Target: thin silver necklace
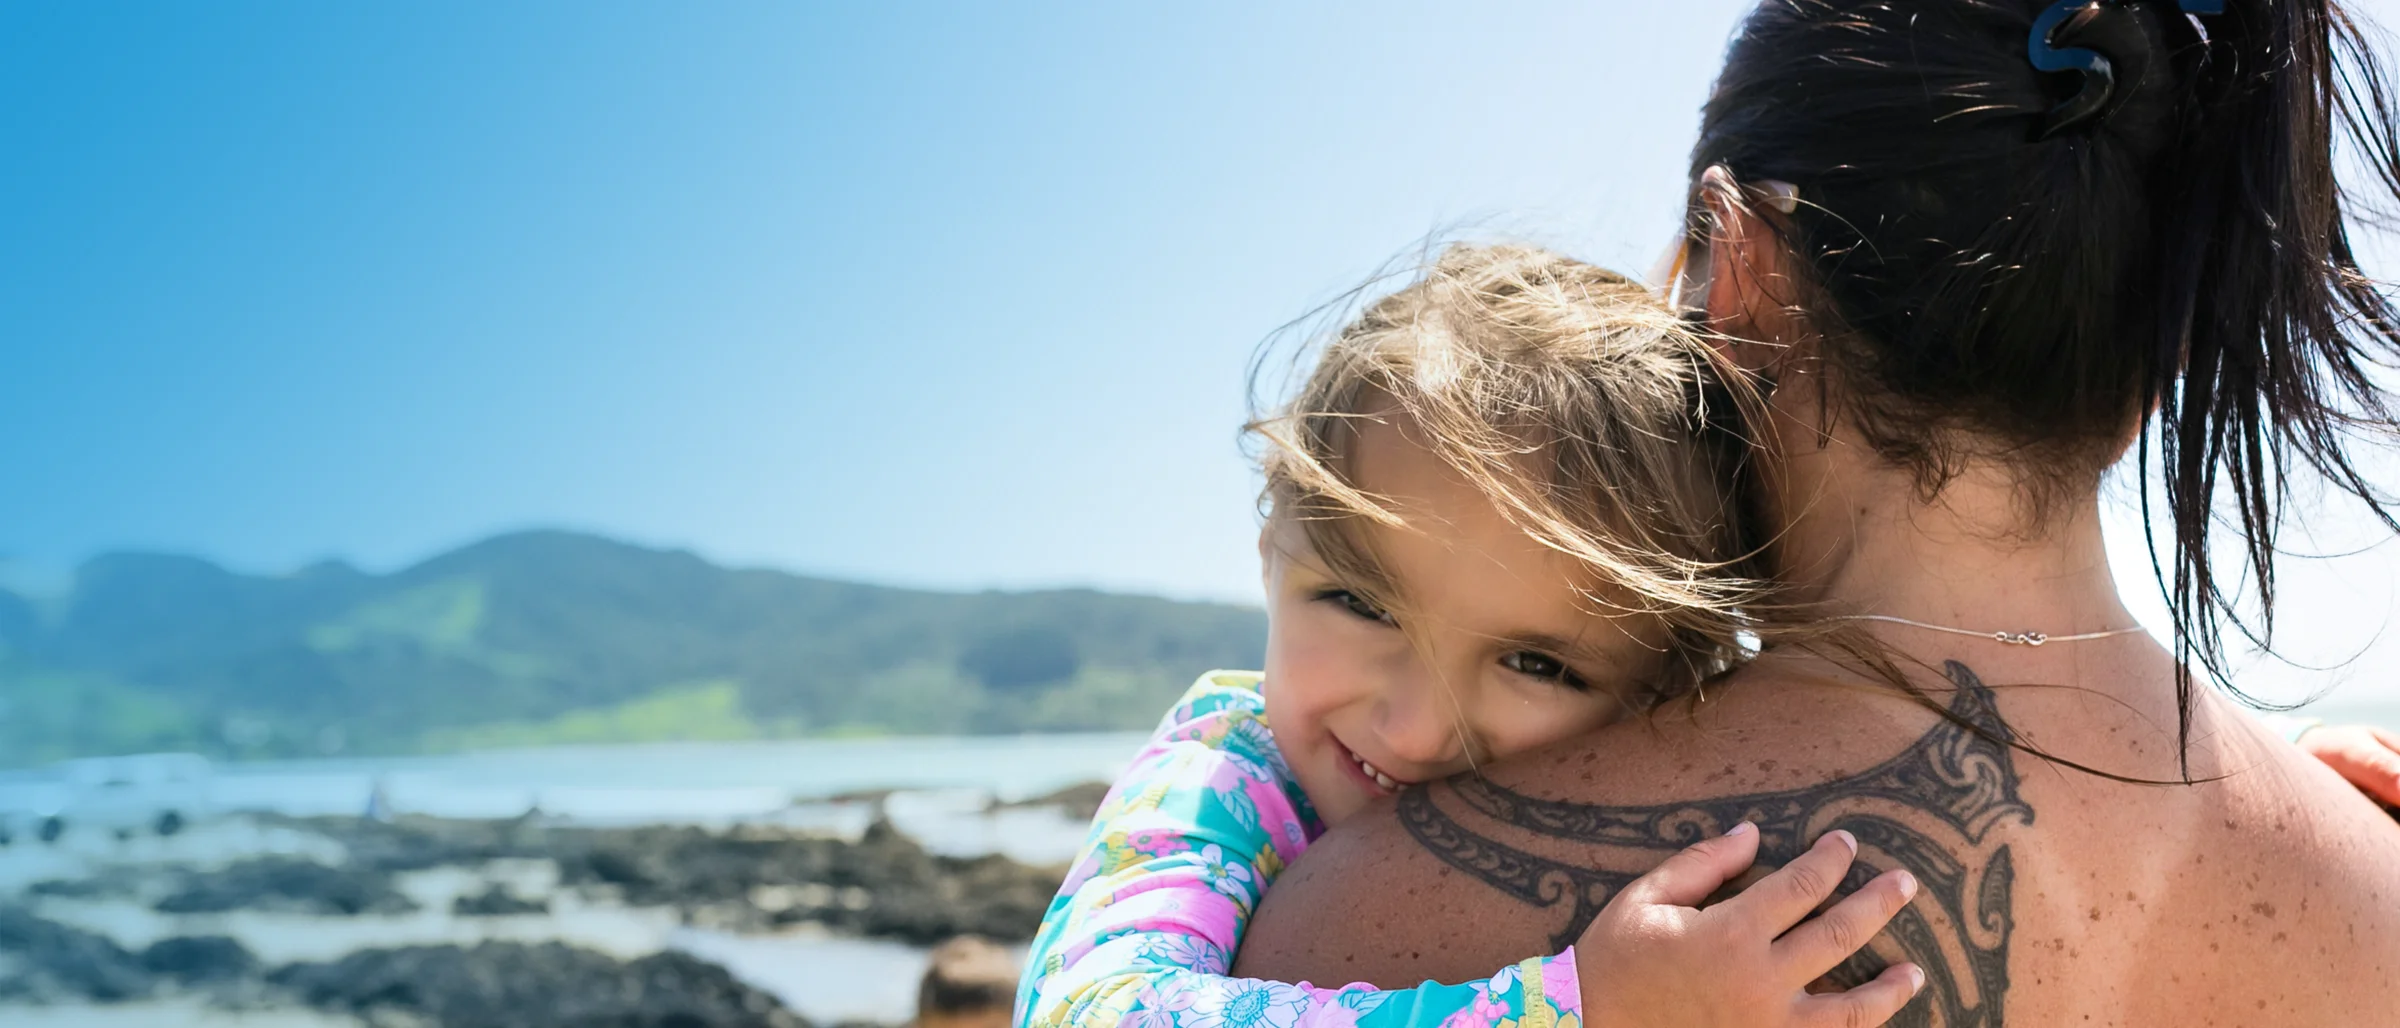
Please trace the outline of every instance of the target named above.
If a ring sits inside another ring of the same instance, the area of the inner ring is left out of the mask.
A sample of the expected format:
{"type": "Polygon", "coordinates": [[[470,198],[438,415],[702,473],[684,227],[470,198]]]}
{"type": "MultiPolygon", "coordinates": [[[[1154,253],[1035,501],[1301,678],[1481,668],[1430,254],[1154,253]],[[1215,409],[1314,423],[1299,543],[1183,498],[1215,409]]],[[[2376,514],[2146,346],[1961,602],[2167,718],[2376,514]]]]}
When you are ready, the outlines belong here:
{"type": "Polygon", "coordinates": [[[2037,631],[1978,631],[1922,622],[1888,615],[1852,615],[1831,619],[1839,621],[1871,621],[1889,623],[1963,636],[1986,639],[2009,645],[2039,647],[2054,642],[2074,642],[2098,640],[2144,632],[2145,628],[2138,626],[2121,629],[2061,636],[2053,636],[2037,631]]]}

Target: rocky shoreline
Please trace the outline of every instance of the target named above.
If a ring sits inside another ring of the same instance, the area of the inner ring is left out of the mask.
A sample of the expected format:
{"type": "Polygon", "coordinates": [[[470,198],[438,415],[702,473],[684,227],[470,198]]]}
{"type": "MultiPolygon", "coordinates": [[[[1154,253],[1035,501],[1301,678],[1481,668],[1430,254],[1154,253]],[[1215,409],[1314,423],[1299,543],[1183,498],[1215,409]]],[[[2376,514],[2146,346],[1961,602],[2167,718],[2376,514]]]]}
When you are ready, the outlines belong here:
{"type": "Polygon", "coordinates": [[[567,944],[496,943],[367,949],[327,963],[295,963],[269,969],[236,940],[219,936],[180,936],[161,940],[136,953],[99,934],[44,920],[20,908],[0,908],[0,1001],[40,1004],[79,1001],[114,1004],[174,995],[197,995],[219,1008],[239,1010],[296,1003],[331,1013],[351,1014],[370,1026],[435,1025],[445,1028],[513,1028],[536,1023],[601,1028],[810,1028],[771,995],[737,981],[725,969],[685,954],[666,952],[626,961],[567,944]]]}
{"type": "MultiPolygon", "coordinates": [[[[814,923],[841,934],[927,945],[964,933],[1009,940],[1030,939],[1062,875],[1061,869],[1029,867],[999,856],[964,858],[933,855],[884,820],[873,821],[857,840],[751,825],[722,831],[680,826],[601,828],[548,825],[533,821],[456,821],[410,817],[391,822],[317,818],[289,822],[339,840],[351,856],[341,869],[271,857],[197,876],[170,901],[248,907],[301,903],[340,913],[369,911],[394,903],[393,874],[441,867],[473,866],[500,860],[546,860],[556,865],[560,884],[596,898],[633,906],[675,908],[688,923],[737,931],[763,931],[814,923]]],[[[501,891],[474,898],[477,906],[531,904],[501,891]]]]}
{"type": "Polygon", "coordinates": [[[121,1003],[165,997],[202,997],[219,1008],[303,1007],[373,1025],[480,1028],[533,1023],[631,1028],[804,1028],[810,1023],[772,994],[705,960],[676,950],[614,955],[570,942],[483,938],[427,945],[366,946],[325,959],[268,961],[235,937],[195,932],[130,944],[69,915],[111,904],[175,926],[238,913],[351,923],[374,918],[445,917],[466,925],[546,917],[556,900],[585,909],[644,910],[700,930],[762,936],[796,931],[924,946],[965,933],[1014,942],[1029,939],[1063,872],[990,856],[966,858],[933,854],[880,818],[854,839],[755,824],[714,831],[693,827],[590,827],[526,818],[487,822],[410,817],[390,821],[257,815],[258,827],[329,841],[339,860],[283,853],[251,855],[213,865],[110,865],[84,877],[43,880],[0,902],[0,1004],[121,1003]],[[555,871],[549,891],[528,895],[502,880],[478,880],[432,910],[409,893],[406,875],[532,864],[555,871]]]}

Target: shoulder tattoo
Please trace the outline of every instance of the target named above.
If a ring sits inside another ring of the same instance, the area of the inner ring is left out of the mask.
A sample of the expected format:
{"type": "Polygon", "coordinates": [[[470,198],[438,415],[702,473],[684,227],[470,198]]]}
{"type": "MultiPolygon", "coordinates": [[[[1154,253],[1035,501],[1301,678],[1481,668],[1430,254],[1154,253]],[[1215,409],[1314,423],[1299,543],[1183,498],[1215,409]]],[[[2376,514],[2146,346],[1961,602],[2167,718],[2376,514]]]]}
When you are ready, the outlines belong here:
{"type": "Polygon", "coordinates": [[[1945,720],[1898,755],[1860,774],[1805,788],[1650,806],[1613,806],[1538,799],[1469,775],[1401,795],[1397,815],[1416,842],[1451,866],[1554,918],[1553,950],[1572,944],[1615,892],[1676,850],[1750,819],[1761,830],[1760,866],[1772,867],[1793,859],[1824,832],[1845,828],[1859,840],[1861,853],[1841,888],[1846,894],[1891,867],[1906,867],[1920,879],[1920,897],[1830,977],[1842,985],[1861,984],[1898,960],[1915,960],[1927,973],[1927,988],[1889,1024],[1911,1028],[1997,1028],[2002,1025],[2012,919],[2010,851],[1992,833],[2000,823],[2031,824],[2034,814],[2020,796],[2006,725],[1988,688],[1964,665],[1950,661],[1944,670],[1957,687],[1949,711],[1981,732],[1945,720]],[[1508,838],[1564,840],[1593,849],[1578,862],[1559,861],[1507,843],[1508,838]]]}

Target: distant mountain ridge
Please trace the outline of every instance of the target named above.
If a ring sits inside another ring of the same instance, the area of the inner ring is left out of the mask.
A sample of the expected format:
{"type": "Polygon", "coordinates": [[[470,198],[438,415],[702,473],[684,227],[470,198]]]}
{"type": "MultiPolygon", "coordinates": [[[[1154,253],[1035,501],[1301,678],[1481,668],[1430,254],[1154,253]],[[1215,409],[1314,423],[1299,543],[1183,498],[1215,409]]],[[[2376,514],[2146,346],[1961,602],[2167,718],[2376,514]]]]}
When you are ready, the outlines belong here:
{"type": "Polygon", "coordinates": [[[194,557],[113,553],[84,562],[66,596],[34,600],[0,589],[0,764],[21,765],[81,754],[187,748],[226,757],[412,752],[498,745],[837,734],[959,733],[1148,728],[1190,678],[1211,667],[1256,665],[1264,653],[1265,619],[1258,609],[1075,590],[961,594],[892,588],[714,565],[688,552],[645,548],[588,535],[544,530],[493,537],[384,576],[329,561],[284,576],[247,576],[194,557]]]}

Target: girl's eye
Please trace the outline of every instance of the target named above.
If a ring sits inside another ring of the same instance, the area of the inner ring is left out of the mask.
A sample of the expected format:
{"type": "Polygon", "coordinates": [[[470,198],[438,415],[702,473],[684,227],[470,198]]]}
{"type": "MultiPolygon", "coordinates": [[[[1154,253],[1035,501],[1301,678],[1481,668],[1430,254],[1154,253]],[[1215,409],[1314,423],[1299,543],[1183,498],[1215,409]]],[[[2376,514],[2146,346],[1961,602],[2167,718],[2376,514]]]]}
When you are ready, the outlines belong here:
{"type": "Polygon", "coordinates": [[[1555,682],[1565,687],[1579,691],[1591,691],[1588,683],[1562,662],[1548,655],[1532,651],[1517,651],[1504,656],[1500,662],[1505,668],[1527,676],[1555,682]]]}
{"type": "Polygon", "coordinates": [[[1319,592],[1317,599],[1338,604],[1350,613],[1362,619],[1389,625],[1395,622],[1390,614],[1351,590],[1332,589],[1319,592]]]}

